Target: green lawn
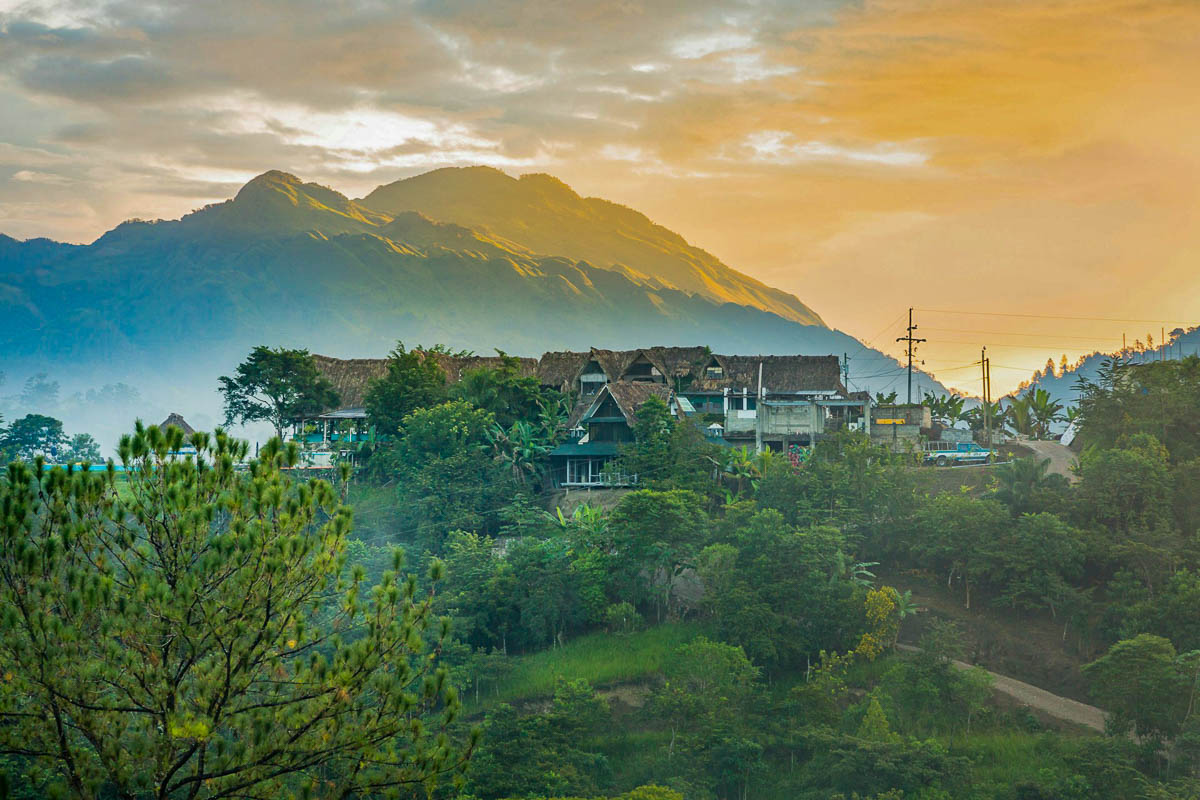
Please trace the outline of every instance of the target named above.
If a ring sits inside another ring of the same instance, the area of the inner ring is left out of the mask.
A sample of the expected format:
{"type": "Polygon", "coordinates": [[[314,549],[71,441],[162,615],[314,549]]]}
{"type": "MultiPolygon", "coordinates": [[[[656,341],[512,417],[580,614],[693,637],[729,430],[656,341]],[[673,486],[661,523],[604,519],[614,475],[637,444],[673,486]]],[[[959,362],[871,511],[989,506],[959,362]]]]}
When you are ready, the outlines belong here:
{"type": "Polygon", "coordinates": [[[483,700],[485,706],[492,703],[550,696],[558,677],[569,680],[584,679],[597,686],[636,680],[659,672],[671,653],[703,632],[702,626],[689,623],[672,623],[659,625],[625,636],[600,632],[578,637],[557,648],[514,658],[511,673],[499,683],[491,697],[483,700]]]}

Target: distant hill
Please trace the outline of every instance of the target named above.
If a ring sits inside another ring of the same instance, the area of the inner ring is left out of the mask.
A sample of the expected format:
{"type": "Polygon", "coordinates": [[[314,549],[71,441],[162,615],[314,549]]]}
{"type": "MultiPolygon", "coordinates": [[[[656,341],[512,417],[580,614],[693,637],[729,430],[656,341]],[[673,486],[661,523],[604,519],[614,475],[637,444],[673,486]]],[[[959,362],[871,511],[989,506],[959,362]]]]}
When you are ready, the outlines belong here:
{"type": "Polygon", "coordinates": [[[1200,355],[1200,325],[1186,330],[1177,328],[1167,343],[1151,348],[1136,349],[1130,348],[1123,352],[1109,353],[1096,352],[1080,359],[1066,370],[1056,370],[1052,373],[1037,372],[1017,393],[1022,393],[1030,387],[1045,389],[1057,400],[1067,405],[1073,405],[1077,402],[1076,381],[1081,377],[1093,381],[1097,380],[1100,368],[1106,360],[1120,357],[1135,363],[1140,363],[1164,359],[1177,359],[1183,356],[1200,355]]]}
{"type": "Polygon", "coordinates": [[[164,397],[152,412],[214,413],[216,376],[229,371],[256,343],[301,347],[332,356],[381,356],[398,341],[536,356],[550,349],[703,344],[724,352],[833,354],[887,361],[882,354],[825,325],[799,299],[749,279],[630,209],[581,197],[547,175],[513,179],[493,170],[440,171],[382,188],[359,201],[279,171],[268,172],[251,181],[232,198],[173,221],[127,221],[84,247],[41,239],[22,242],[0,235],[0,350],[9,381],[0,398],[27,375],[43,371],[69,389],[123,381],[139,387],[144,397],[164,397]]]}

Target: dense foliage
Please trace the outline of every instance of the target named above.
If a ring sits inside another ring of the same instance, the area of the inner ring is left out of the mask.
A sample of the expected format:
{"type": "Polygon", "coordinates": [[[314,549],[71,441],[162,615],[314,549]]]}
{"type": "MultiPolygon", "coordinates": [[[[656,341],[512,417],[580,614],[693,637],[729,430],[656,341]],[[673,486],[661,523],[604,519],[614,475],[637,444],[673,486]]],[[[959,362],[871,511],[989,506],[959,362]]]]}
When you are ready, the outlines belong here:
{"type": "MultiPolygon", "coordinates": [[[[376,397],[397,420],[348,491],[359,525],[340,558],[308,550],[350,594],[325,596],[304,618],[307,630],[338,625],[339,616],[367,613],[364,597],[399,603],[402,622],[420,628],[391,670],[437,670],[425,657],[432,647],[446,671],[430,673],[436,700],[409,682],[430,736],[442,724],[448,739],[424,739],[438,756],[391,765],[420,781],[462,768],[460,786],[441,779],[435,796],[476,800],[564,797],[640,800],[787,798],[1016,800],[1109,797],[1172,800],[1196,797],[1200,769],[1200,718],[1193,702],[1200,687],[1200,466],[1200,432],[1170,415],[1191,413],[1197,394],[1195,360],[1138,367],[1115,365],[1101,383],[1082,387],[1079,468],[1070,480],[1032,458],[980,469],[983,480],[961,490],[947,471],[928,470],[851,432],[825,438],[802,461],[715,445],[692,419],[673,417],[661,402],[642,405],[620,469],[640,475],[637,488],[577,497],[553,493],[543,479],[549,451],[562,437],[562,401],[524,378],[513,360],[469,373],[452,387],[407,351],[395,356],[394,387],[376,397]],[[1025,711],[997,707],[990,674],[959,662],[989,657],[966,649],[972,633],[946,616],[1049,628],[1059,656],[1083,665],[1082,684],[1110,715],[1108,733],[1050,730],[1025,711]],[[421,573],[447,574],[436,595],[424,594],[434,581],[396,578],[392,547],[401,546],[421,573]],[[913,592],[938,599],[938,610],[919,608],[913,592]],[[472,751],[469,729],[481,723],[484,737],[472,751]],[[456,719],[459,702],[450,683],[469,690],[456,719]],[[431,615],[452,619],[448,636],[431,615]]],[[[181,525],[191,546],[240,519],[252,530],[283,524],[288,541],[349,533],[347,512],[330,484],[283,479],[286,453],[273,448],[240,480],[218,468],[206,445],[206,468],[144,470],[130,478],[134,502],[119,493],[114,476],[22,478],[11,486],[78,486],[59,490],[73,545],[112,534],[97,523],[139,503],[173,513],[132,517],[147,530],[181,525]],[[192,507],[215,508],[206,527],[171,514],[192,507]],[[105,514],[77,518],[95,495],[105,514]],[[223,494],[198,492],[224,474],[223,494]]],[[[184,599],[152,593],[163,615],[115,616],[132,643],[159,636],[184,599]]],[[[191,691],[173,695],[194,709],[163,747],[212,747],[191,691]]],[[[39,790],[50,774],[13,746],[5,768],[39,790]]],[[[236,579],[202,584],[215,595],[230,592],[251,607],[265,598],[236,579]]],[[[1022,405],[1042,436],[1058,412],[1032,393],[1022,405]]],[[[73,591],[88,609],[88,581],[68,576],[50,609],[69,608],[73,591]]],[[[382,626],[343,626],[342,649],[384,635],[382,626]]],[[[322,781],[357,780],[349,763],[332,762],[320,770],[322,781]]],[[[69,633],[81,664],[108,644],[69,633]]],[[[302,704],[276,728],[319,715],[302,704]]],[[[294,636],[273,658],[290,670],[294,636]]],[[[969,415],[951,402],[938,411],[944,421],[969,415]]],[[[305,580],[305,569],[288,569],[277,585],[305,580]]],[[[349,690],[351,704],[381,702],[349,690]]],[[[69,681],[109,675],[99,666],[69,681]]],[[[48,504],[40,525],[60,519],[48,504]]],[[[382,746],[349,738],[352,748],[382,746]]]]}
{"type": "Polygon", "coordinates": [[[293,482],[280,471],[296,459],[275,440],[243,472],[246,446],[221,434],[192,436],[195,458],[172,458],[183,442],[179,429],[140,428],[119,447],[126,483],[118,487],[117,473],[72,473],[14,462],[0,483],[0,609],[0,654],[5,670],[0,692],[0,750],[16,757],[30,784],[49,793],[65,791],[76,797],[242,797],[304,792],[309,796],[340,797],[432,787],[459,774],[472,746],[458,747],[446,736],[461,706],[436,658],[450,627],[435,617],[433,593],[419,591],[417,578],[400,576],[401,553],[373,587],[363,584],[361,568],[343,570],[352,513],[326,481],[293,482]]]}

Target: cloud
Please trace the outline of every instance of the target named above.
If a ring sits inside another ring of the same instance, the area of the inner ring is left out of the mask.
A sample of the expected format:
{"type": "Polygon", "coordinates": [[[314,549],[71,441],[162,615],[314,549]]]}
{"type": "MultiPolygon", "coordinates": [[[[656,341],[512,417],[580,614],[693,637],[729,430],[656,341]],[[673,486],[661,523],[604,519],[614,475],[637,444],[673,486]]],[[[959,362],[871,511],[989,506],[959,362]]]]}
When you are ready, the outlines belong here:
{"type": "Polygon", "coordinates": [[[19,170],[11,176],[11,180],[31,183],[54,184],[64,184],[71,183],[71,179],[58,174],[28,170],[19,170]]]}
{"type": "Polygon", "coordinates": [[[275,167],[360,195],[380,183],[440,166],[485,163],[516,171],[551,171],[583,192],[634,205],[746,271],[793,291],[853,332],[877,328],[879,308],[898,303],[894,280],[901,273],[944,303],[975,303],[984,284],[990,302],[1052,307],[1065,286],[1105,313],[1138,302],[1145,317],[1200,307],[1200,281],[1185,255],[1199,247],[1200,173],[1200,6],[1191,0],[877,0],[813,2],[750,0],[661,3],[638,0],[419,0],[409,3],[306,0],[59,0],[34,0],[0,10],[0,103],[8,113],[0,140],[0,230],[86,241],[132,213],[172,216],[232,194],[243,180],[275,167]],[[1166,294],[1140,279],[1150,263],[1174,289],[1166,294]]]}

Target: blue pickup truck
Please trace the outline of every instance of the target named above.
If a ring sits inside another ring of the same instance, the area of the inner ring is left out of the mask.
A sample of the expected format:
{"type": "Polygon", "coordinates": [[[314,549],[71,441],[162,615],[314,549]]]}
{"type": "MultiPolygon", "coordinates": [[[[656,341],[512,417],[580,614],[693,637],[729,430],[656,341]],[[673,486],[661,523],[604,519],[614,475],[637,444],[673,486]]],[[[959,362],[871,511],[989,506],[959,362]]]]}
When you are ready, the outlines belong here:
{"type": "Polygon", "coordinates": [[[994,451],[985,448],[973,442],[927,442],[923,447],[924,463],[939,466],[980,464],[987,463],[993,460],[994,451]]]}

